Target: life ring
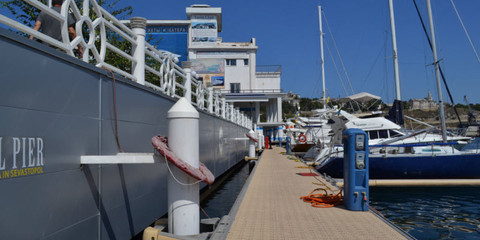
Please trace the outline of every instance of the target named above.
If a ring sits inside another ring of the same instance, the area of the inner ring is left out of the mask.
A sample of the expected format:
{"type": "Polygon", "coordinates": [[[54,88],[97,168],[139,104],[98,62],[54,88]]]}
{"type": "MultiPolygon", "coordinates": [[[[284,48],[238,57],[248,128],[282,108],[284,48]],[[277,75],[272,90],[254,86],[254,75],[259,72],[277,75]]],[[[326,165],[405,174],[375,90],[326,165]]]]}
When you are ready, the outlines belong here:
{"type": "Polygon", "coordinates": [[[307,139],[306,135],[302,134],[300,134],[298,138],[299,140],[299,142],[304,143],[308,140],[307,139]]]}

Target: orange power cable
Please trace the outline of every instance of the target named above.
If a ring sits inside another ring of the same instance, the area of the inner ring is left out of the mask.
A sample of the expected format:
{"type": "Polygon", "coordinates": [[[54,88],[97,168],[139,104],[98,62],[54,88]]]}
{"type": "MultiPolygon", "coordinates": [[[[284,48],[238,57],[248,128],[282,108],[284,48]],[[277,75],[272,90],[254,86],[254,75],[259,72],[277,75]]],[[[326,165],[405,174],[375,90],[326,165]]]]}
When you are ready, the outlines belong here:
{"type": "Polygon", "coordinates": [[[313,207],[322,208],[327,208],[343,204],[343,197],[341,193],[341,189],[337,194],[333,195],[334,194],[328,194],[327,190],[322,188],[317,188],[312,191],[309,195],[300,197],[304,202],[310,202],[313,207]],[[323,191],[326,193],[322,194],[312,194],[317,191],[323,191]]]}

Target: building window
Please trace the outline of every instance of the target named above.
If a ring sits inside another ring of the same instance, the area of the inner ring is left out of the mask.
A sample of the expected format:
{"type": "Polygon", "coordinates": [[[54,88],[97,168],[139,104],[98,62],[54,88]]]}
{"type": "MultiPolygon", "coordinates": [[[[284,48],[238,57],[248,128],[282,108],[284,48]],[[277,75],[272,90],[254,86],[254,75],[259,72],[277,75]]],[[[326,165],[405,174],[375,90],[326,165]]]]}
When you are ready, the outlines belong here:
{"type": "Polygon", "coordinates": [[[248,61],[248,59],[244,59],[244,66],[248,66],[249,59],[248,61]]]}
{"type": "Polygon", "coordinates": [[[236,59],[226,59],[226,65],[229,66],[236,66],[236,59]]]}
{"type": "Polygon", "coordinates": [[[240,83],[230,83],[230,93],[240,93],[240,83]]]}

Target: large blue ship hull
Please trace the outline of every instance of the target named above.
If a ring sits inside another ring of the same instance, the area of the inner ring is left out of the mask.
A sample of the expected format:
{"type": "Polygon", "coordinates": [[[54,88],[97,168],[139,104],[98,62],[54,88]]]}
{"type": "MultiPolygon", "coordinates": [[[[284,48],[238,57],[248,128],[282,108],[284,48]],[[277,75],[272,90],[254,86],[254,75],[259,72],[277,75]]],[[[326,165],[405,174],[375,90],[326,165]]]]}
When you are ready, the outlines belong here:
{"type": "MultiPolygon", "coordinates": [[[[369,173],[370,179],[471,179],[480,178],[480,154],[466,154],[464,155],[448,155],[426,156],[392,156],[384,157],[370,156],[369,161],[370,166],[369,173]]],[[[334,178],[343,178],[343,157],[336,157],[329,160],[326,164],[317,167],[317,171],[324,173],[334,178]]]]}

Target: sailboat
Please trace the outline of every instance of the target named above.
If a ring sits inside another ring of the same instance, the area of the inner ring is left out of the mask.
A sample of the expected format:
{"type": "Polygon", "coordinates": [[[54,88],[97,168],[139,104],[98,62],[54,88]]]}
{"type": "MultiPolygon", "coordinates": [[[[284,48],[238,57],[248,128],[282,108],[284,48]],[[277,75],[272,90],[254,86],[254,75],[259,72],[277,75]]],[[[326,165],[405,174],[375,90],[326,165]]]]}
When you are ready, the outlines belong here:
{"type": "MultiPolygon", "coordinates": [[[[384,118],[359,119],[345,112],[339,113],[348,120],[344,121],[338,117],[331,118],[339,124],[334,130],[335,134],[330,147],[322,150],[316,159],[316,170],[335,178],[343,178],[343,147],[340,143],[342,131],[349,128],[359,128],[367,132],[369,136],[369,167],[370,179],[465,179],[480,178],[480,156],[478,152],[458,150],[453,146],[469,139],[457,136],[449,136],[446,130],[437,57],[435,46],[435,39],[430,1],[427,0],[429,18],[436,75],[437,88],[440,106],[440,116],[442,128],[441,135],[430,133],[434,128],[407,133],[401,131],[401,126],[384,118]]],[[[398,60],[396,52],[395,32],[392,0],[389,0],[393,47],[397,99],[400,100],[400,90],[398,64],[398,60]]],[[[398,115],[391,118],[398,119],[398,115]]]]}
{"type": "Polygon", "coordinates": [[[322,7],[318,5],[319,27],[320,52],[321,62],[322,96],[323,108],[313,110],[313,117],[301,117],[299,116],[294,119],[296,128],[292,129],[287,127],[286,129],[287,135],[294,136],[295,143],[294,151],[297,150],[303,152],[308,151],[303,157],[311,159],[318,153],[318,146],[324,145],[330,141],[330,134],[331,129],[328,123],[331,116],[339,110],[334,108],[327,108],[327,103],[325,81],[324,58],[322,16],[322,7]],[[297,129],[302,129],[302,131],[298,131],[297,129]]]}

